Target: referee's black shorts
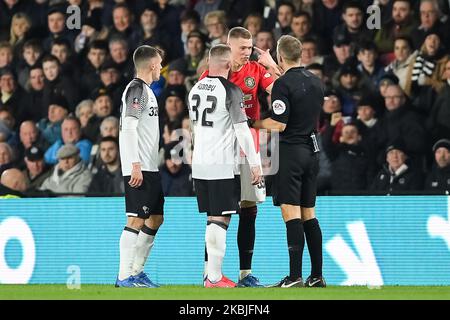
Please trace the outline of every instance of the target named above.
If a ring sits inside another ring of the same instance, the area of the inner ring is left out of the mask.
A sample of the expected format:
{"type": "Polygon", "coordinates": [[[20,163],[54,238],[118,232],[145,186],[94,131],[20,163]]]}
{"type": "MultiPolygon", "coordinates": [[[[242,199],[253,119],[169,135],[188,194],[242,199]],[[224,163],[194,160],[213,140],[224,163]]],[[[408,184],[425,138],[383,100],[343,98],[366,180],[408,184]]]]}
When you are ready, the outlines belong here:
{"type": "Polygon", "coordinates": [[[292,144],[280,143],[279,148],[279,170],[274,176],[272,190],[273,202],[276,207],[282,204],[286,204],[310,208],[315,207],[317,188],[317,177],[319,166],[319,157],[318,153],[314,153],[312,147],[307,144],[292,144]]]}
{"type": "Polygon", "coordinates": [[[239,176],[235,176],[235,178],[231,179],[208,180],[198,179],[194,179],[194,184],[197,200],[199,212],[206,212],[210,216],[220,216],[233,214],[239,212],[240,188],[240,181],[239,176]]]}
{"type": "Polygon", "coordinates": [[[161,181],[161,176],[159,172],[153,172],[143,171],[143,182],[141,186],[137,188],[130,187],[128,183],[130,180],[131,176],[124,176],[126,215],[130,217],[136,217],[144,219],[148,219],[152,215],[164,215],[164,198],[161,181]]]}

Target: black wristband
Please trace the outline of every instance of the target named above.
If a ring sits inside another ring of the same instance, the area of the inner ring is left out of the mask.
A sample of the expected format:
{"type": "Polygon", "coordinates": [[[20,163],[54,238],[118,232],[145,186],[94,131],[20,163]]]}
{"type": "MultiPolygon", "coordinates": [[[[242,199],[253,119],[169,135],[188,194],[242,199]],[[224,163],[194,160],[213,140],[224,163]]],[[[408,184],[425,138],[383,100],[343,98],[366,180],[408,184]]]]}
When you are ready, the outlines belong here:
{"type": "Polygon", "coordinates": [[[255,124],[255,119],[253,119],[249,118],[247,121],[249,127],[252,128],[253,128],[254,122],[255,124]]]}

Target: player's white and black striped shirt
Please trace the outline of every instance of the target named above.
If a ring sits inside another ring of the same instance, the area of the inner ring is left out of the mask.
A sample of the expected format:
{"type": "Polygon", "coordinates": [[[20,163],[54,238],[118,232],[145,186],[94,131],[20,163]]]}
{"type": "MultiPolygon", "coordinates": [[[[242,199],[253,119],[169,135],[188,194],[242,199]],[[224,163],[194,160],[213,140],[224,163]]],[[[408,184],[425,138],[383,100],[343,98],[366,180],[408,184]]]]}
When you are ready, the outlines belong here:
{"type": "Polygon", "coordinates": [[[158,172],[158,157],[160,134],[159,128],[158,105],[155,95],[146,83],[140,79],[135,78],[128,84],[123,93],[122,97],[119,138],[120,154],[122,170],[123,175],[127,176],[131,175],[132,163],[136,162],[140,162],[142,171],[158,172]]]}
{"type": "Polygon", "coordinates": [[[233,124],[244,122],[247,120],[243,107],[243,94],[240,88],[222,77],[216,77],[208,76],[197,83],[192,89],[189,94],[188,100],[189,108],[189,115],[193,124],[194,142],[194,147],[192,163],[192,177],[196,179],[213,180],[234,178],[239,150],[235,133],[233,129],[233,124]]]}

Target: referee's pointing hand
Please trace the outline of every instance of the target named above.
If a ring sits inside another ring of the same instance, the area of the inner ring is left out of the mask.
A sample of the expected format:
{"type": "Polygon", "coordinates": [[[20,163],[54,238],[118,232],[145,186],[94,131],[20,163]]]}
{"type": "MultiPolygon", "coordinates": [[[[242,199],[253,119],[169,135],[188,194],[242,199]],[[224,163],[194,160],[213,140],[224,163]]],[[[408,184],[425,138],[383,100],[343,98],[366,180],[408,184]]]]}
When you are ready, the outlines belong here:
{"type": "Polygon", "coordinates": [[[133,164],[133,168],[131,174],[130,181],[127,183],[133,188],[137,188],[141,186],[143,181],[143,175],[142,173],[140,164],[133,164]]]}

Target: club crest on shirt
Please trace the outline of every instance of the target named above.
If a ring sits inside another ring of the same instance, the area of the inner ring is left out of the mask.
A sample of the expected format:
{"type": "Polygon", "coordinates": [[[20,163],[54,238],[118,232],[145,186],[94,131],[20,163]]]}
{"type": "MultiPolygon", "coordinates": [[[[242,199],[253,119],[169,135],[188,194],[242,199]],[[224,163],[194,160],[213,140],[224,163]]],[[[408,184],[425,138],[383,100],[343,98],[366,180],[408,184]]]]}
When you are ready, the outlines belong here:
{"type": "Polygon", "coordinates": [[[272,107],[273,111],[276,115],[280,115],[284,113],[286,110],[286,106],[284,102],[280,100],[275,100],[274,102],[273,100],[272,107]]]}
{"type": "Polygon", "coordinates": [[[137,98],[133,98],[133,100],[132,107],[136,109],[139,109],[139,99],[137,98]]]}
{"type": "Polygon", "coordinates": [[[246,77],[244,81],[246,86],[250,89],[253,89],[254,88],[256,83],[254,78],[252,77],[246,77]]]}

